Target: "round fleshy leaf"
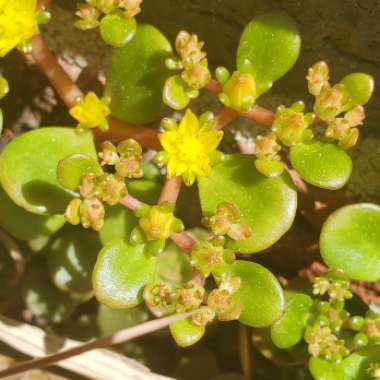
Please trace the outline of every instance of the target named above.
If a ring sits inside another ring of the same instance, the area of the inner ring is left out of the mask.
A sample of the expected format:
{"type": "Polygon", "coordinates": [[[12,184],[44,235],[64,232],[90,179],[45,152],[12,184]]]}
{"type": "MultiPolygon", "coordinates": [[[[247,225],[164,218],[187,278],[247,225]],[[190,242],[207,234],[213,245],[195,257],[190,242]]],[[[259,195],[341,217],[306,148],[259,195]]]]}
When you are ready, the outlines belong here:
{"type": "Polygon", "coordinates": [[[308,183],[324,189],[335,190],[339,189],[345,186],[351,177],[352,169],[352,161],[350,157],[344,150],[333,144],[318,142],[305,143],[301,143],[291,147],[290,152],[290,160],[293,167],[301,177],[304,180],[308,183]]]}
{"type": "Polygon", "coordinates": [[[228,247],[241,252],[250,253],[262,251],[275,243],[286,233],[293,223],[297,207],[297,194],[289,176],[285,173],[275,178],[267,178],[256,170],[252,156],[236,154],[227,156],[225,160],[215,166],[209,177],[201,177],[198,181],[202,210],[204,215],[214,215],[219,202],[230,202],[238,206],[241,212],[241,222],[249,225],[252,230],[252,237],[242,241],[228,241],[228,247]]]}
{"type": "Polygon", "coordinates": [[[189,256],[186,254],[173,243],[169,242],[166,246],[164,251],[157,256],[157,281],[161,282],[168,283],[175,285],[180,285],[191,280],[192,276],[192,268],[190,264],[189,256]]]}
{"type": "Polygon", "coordinates": [[[97,255],[101,248],[97,235],[91,232],[82,230],[78,230],[71,228],[67,228],[53,241],[49,248],[47,257],[48,261],[48,268],[51,279],[58,288],[75,293],[89,293],[92,289],[91,276],[97,255]]]}
{"type": "Polygon", "coordinates": [[[22,208],[16,205],[8,196],[0,185],[0,226],[15,238],[26,241],[46,238],[56,232],[65,224],[65,218],[61,215],[37,215],[26,211],[22,208]]]}
{"type": "Polygon", "coordinates": [[[73,154],[59,161],[57,168],[57,177],[59,182],[64,188],[72,190],[76,190],[80,186],[82,178],[85,174],[91,172],[97,175],[102,174],[102,169],[97,160],[92,157],[85,154],[81,154],[73,154]]]}
{"type": "Polygon", "coordinates": [[[53,127],[42,128],[24,133],[13,140],[6,146],[0,156],[0,180],[4,190],[16,204],[31,212],[39,214],[62,214],[74,194],[60,185],[56,174],[58,162],[68,156],[75,153],[84,153],[96,159],[96,154],[92,134],[88,133],[78,134],[73,128],[53,127]]]}
{"type": "Polygon", "coordinates": [[[146,308],[139,306],[126,310],[115,309],[107,307],[106,305],[100,304],[97,314],[97,323],[102,336],[110,335],[120,330],[134,326],[144,322],[149,319],[149,314],[146,308]]]}
{"type": "Polygon", "coordinates": [[[310,313],[310,309],[313,304],[312,299],[307,295],[299,293],[291,293],[287,298],[285,309],[285,311],[281,318],[271,326],[271,337],[274,344],[278,347],[283,349],[291,347],[300,342],[303,337],[310,313]]]}
{"type": "Polygon", "coordinates": [[[100,23],[100,32],[102,37],[104,41],[114,47],[121,47],[125,45],[132,39],[136,32],[137,28],[137,23],[135,18],[127,18],[120,12],[106,14],[102,19],[100,23]]]}
{"type": "Polygon", "coordinates": [[[343,270],[351,279],[372,282],[380,281],[380,205],[365,203],[358,203],[360,204],[349,205],[339,209],[329,216],[322,228],[320,239],[320,249],[323,260],[330,268],[343,270]]]}
{"type": "Polygon", "coordinates": [[[273,82],[285,75],[293,66],[297,60],[300,52],[301,44],[301,38],[296,23],[284,12],[271,12],[259,16],[253,19],[245,28],[241,37],[237,53],[237,67],[240,72],[252,74],[256,82],[257,93],[260,95],[268,91],[272,87],[273,82]]]}
{"type": "Polygon", "coordinates": [[[43,318],[55,323],[59,323],[62,322],[70,317],[80,302],[79,300],[73,298],[70,293],[61,291],[52,284],[49,278],[45,259],[37,258],[28,266],[28,270],[23,280],[22,291],[23,299],[28,309],[37,317],[43,318]]]}
{"type": "Polygon", "coordinates": [[[172,108],[176,110],[181,110],[188,106],[190,99],[186,92],[186,83],[182,80],[180,76],[176,75],[171,77],[166,81],[163,92],[163,100],[165,104],[172,108]]]}
{"type": "Polygon", "coordinates": [[[160,31],[151,25],[145,25],[139,24],[135,35],[131,41],[122,48],[118,48],[113,50],[110,64],[107,71],[107,82],[105,91],[105,95],[110,97],[112,115],[126,122],[137,123],[148,123],[154,121],[160,116],[164,109],[164,104],[162,98],[162,93],[165,81],[170,75],[170,71],[166,68],[165,63],[166,58],[171,54],[172,50],[170,43],[160,31]]]}
{"type": "Polygon", "coordinates": [[[241,285],[234,297],[243,305],[243,310],[239,320],[242,323],[254,327],[265,327],[271,325],[280,318],[284,310],[285,304],[284,293],[277,279],[271,272],[261,265],[249,261],[236,260],[233,264],[228,266],[225,271],[235,277],[240,277],[241,281],[241,285]]]}
{"type": "Polygon", "coordinates": [[[311,357],[309,361],[309,365],[308,365],[310,372],[315,380],[346,380],[343,370],[342,365],[337,365],[323,359],[315,357],[311,357]]]}
{"type": "Polygon", "coordinates": [[[346,107],[347,110],[352,108],[357,105],[365,105],[370,99],[373,93],[374,89],[374,78],[368,74],[362,73],[353,73],[344,77],[340,82],[344,85],[345,93],[350,97],[350,101],[346,107]]]}
{"type": "Polygon", "coordinates": [[[97,260],[93,273],[92,279],[94,291],[97,298],[100,302],[112,308],[130,308],[135,306],[142,302],[142,293],[145,286],[149,283],[154,281],[156,270],[156,256],[144,254],[144,245],[132,245],[125,239],[121,239],[112,241],[103,248],[99,254],[97,260]]]}
{"type": "Polygon", "coordinates": [[[196,325],[192,323],[191,318],[179,319],[181,320],[176,321],[170,325],[170,332],[178,346],[183,347],[188,347],[198,342],[203,336],[205,332],[205,327],[196,325]]]}
{"type": "Polygon", "coordinates": [[[374,378],[369,375],[368,370],[370,364],[376,364],[380,365],[380,345],[373,345],[367,347],[361,348],[356,351],[352,354],[343,360],[342,365],[344,372],[344,380],[371,380],[374,378]]]}

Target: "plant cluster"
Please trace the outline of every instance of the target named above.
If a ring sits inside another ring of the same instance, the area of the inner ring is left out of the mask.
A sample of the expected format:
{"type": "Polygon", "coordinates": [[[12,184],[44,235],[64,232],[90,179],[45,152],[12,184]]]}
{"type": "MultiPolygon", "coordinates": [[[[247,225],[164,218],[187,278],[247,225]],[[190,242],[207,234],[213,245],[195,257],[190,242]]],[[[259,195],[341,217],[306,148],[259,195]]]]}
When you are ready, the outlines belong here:
{"type": "MultiPolygon", "coordinates": [[[[22,282],[22,297],[31,313],[54,324],[69,319],[79,305],[96,300],[111,313],[121,309],[135,310],[142,302],[153,315],[159,317],[175,313],[190,312],[189,316],[170,324],[170,332],[179,347],[194,345],[206,334],[206,327],[220,322],[236,320],[269,336],[267,349],[280,348],[303,360],[308,357],[310,374],[317,380],[380,379],[380,315],[362,305],[358,309],[350,285],[355,280],[373,283],[380,281],[380,205],[366,203],[349,205],[335,211],[324,223],[320,237],[321,256],[329,271],[301,288],[289,285],[285,290],[271,271],[256,262],[254,254],[273,246],[292,227],[297,211],[297,189],[288,172],[290,165],[305,184],[334,191],[344,187],[351,177],[352,161],[346,151],[356,144],[365,116],[364,106],[370,100],[374,86],[372,77],[364,73],[350,73],[335,84],[330,84],[329,69],[325,62],[316,62],[307,73],[308,89],[314,100],[311,110],[301,101],[279,106],[272,118],[266,135],[256,137],[254,154],[225,154],[217,149],[223,137],[223,110],[255,119],[261,96],[292,68],[300,54],[301,38],[295,22],[282,12],[265,13],[254,18],[243,30],[236,56],[236,68],[216,67],[214,80],[206,56],[205,45],[195,34],[180,30],[175,41],[175,54],[168,40],[155,26],[137,23],[135,17],[141,10],[142,0],[89,0],[78,5],[76,26],[83,30],[99,27],[102,39],[113,46],[103,98],[91,92],[76,100],[69,112],[77,122],[77,127],[42,127],[19,135],[6,145],[0,155],[0,226],[31,252],[22,282]],[[197,117],[189,107],[190,101],[206,90],[217,90],[222,112],[215,115],[207,110],[197,117]],[[160,126],[151,125],[152,144],[158,145],[154,153],[148,155],[145,142],[128,125],[158,122],[160,126]],[[114,131],[111,116],[124,122],[123,138],[107,139],[107,133],[114,131]],[[325,130],[322,135],[312,131],[316,123],[325,130]],[[199,209],[203,217],[194,218],[191,208],[199,209]]],[[[48,16],[33,0],[0,1],[0,56],[17,46],[32,48],[31,40],[48,16]]],[[[9,290],[13,263],[1,249],[1,283],[9,290]]],[[[0,98],[8,92],[8,82],[0,77],[0,98]]]]}

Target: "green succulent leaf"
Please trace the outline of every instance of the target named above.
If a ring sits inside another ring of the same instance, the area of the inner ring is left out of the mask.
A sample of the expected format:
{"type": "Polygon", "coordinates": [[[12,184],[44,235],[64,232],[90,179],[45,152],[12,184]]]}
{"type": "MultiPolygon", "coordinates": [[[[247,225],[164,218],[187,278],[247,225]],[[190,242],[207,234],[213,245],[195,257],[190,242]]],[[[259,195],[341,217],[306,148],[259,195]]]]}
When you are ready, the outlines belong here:
{"type": "Polygon", "coordinates": [[[157,256],[157,282],[169,283],[175,285],[181,285],[191,280],[192,276],[192,268],[190,263],[189,256],[186,254],[172,242],[168,242],[166,246],[164,251],[157,256]]]}
{"type": "Polygon", "coordinates": [[[225,272],[234,277],[238,277],[242,280],[240,288],[234,296],[236,300],[240,302],[243,306],[243,310],[239,320],[242,323],[254,327],[265,327],[271,325],[281,317],[285,307],[285,300],[283,291],[276,277],[268,270],[259,264],[247,261],[237,260],[232,264],[226,267],[225,272]]]}
{"type": "Polygon", "coordinates": [[[72,228],[67,228],[54,239],[49,248],[47,257],[49,274],[51,279],[58,288],[75,293],[87,293],[92,291],[91,275],[96,259],[97,255],[101,248],[97,235],[89,231],[79,230],[72,228]]]}
{"type": "Polygon", "coordinates": [[[164,104],[162,98],[162,93],[165,81],[170,75],[170,71],[166,68],[165,63],[166,58],[171,54],[172,50],[170,43],[160,31],[151,25],[139,24],[135,35],[131,41],[123,47],[114,49],[112,53],[110,64],[107,71],[107,81],[105,93],[111,100],[110,108],[113,116],[118,118],[126,122],[137,123],[148,123],[157,119],[162,113],[164,109],[164,104]]]}
{"type": "Polygon", "coordinates": [[[358,105],[365,105],[370,99],[373,93],[374,89],[374,81],[373,77],[367,74],[363,73],[353,73],[344,77],[340,82],[340,83],[344,85],[344,89],[345,93],[349,96],[350,100],[346,107],[346,111],[358,105]]]}
{"type": "Polygon", "coordinates": [[[269,247],[279,240],[292,225],[297,207],[297,194],[289,177],[286,173],[274,178],[269,178],[259,173],[255,167],[252,156],[235,154],[226,156],[225,160],[214,167],[210,176],[199,178],[198,182],[201,205],[203,214],[208,216],[214,215],[219,202],[232,202],[241,210],[241,222],[249,225],[252,230],[252,236],[244,241],[228,241],[228,247],[244,253],[252,253],[261,251],[269,247]]]}
{"type": "Polygon", "coordinates": [[[320,248],[322,257],[325,263],[331,268],[343,270],[351,279],[372,282],[380,281],[380,206],[368,203],[360,203],[343,207],[331,214],[324,224],[321,232],[320,241],[320,248]]]}
{"type": "Polygon", "coordinates": [[[70,293],[62,291],[55,287],[50,280],[47,269],[45,260],[41,258],[35,258],[30,265],[29,263],[28,270],[23,280],[22,291],[23,299],[28,309],[37,317],[43,318],[54,323],[60,323],[68,319],[72,314],[80,302],[80,301],[72,297],[70,293]]]}
{"type": "Polygon", "coordinates": [[[315,357],[311,357],[309,361],[309,368],[310,372],[315,380],[346,380],[343,370],[342,365],[334,364],[326,360],[319,358],[315,357]]]}
{"type": "Polygon", "coordinates": [[[124,310],[110,308],[106,305],[100,304],[97,314],[97,323],[102,336],[110,335],[120,330],[134,326],[144,322],[149,319],[149,314],[146,308],[139,306],[130,309],[124,310]]]}
{"type": "Polygon", "coordinates": [[[136,32],[137,28],[137,23],[135,18],[126,18],[122,12],[116,12],[105,15],[100,22],[100,32],[102,37],[104,41],[114,47],[122,47],[128,43],[134,36],[136,32]]]}
{"type": "Polygon", "coordinates": [[[192,323],[191,318],[185,318],[172,323],[169,328],[170,328],[170,332],[178,346],[183,347],[188,347],[198,342],[202,338],[205,333],[205,326],[198,326],[192,323]]]}
{"type": "Polygon", "coordinates": [[[369,374],[367,370],[370,364],[380,364],[380,345],[372,345],[367,347],[361,348],[356,351],[352,354],[343,360],[342,365],[344,372],[344,380],[370,380],[374,379],[369,374]]]}
{"type": "Polygon", "coordinates": [[[163,99],[164,103],[175,110],[181,110],[188,106],[190,99],[186,91],[186,84],[180,76],[176,75],[171,77],[166,81],[163,92],[163,99]]]}
{"type": "Polygon", "coordinates": [[[59,161],[57,168],[57,177],[59,182],[64,188],[72,190],[76,190],[80,186],[82,178],[85,174],[91,172],[94,174],[98,175],[102,173],[102,169],[100,165],[97,160],[92,157],[85,154],[76,153],[78,154],[73,154],[59,161]]]}
{"type": "Polygon", "coordinates": [[[240,72],[252,74],[256,82],[257,90],[257,94],[260,95],[266,92],[272,87],[273,83],[287,73],[293,66],[297,60],[300,52],[301,44],[301,38],[296,23],[286,13],[278,11],[278,12],[265,13],[253,19],[245,28],[241,37],[237,53],[237,67],[240,72]]]}
{"type": "Polygon", "coordinates": [[[47,127],[27,132],[17,137],[8,144],[0,155],[0,178],[1,184],[8,195],[17,205],[33,213],[40,214],[62,214],[74,194],[69,190],[65,189],[59,184],[56,173],[58,162],[68,156],[75,153],[83,153],[95,159],[96,155],[92,134],[88,133],[78,134],[73,128],[55,127],[47,127]]]}
{"type": "Polygon", "coordinates": [[[283,349],[291,347],[300,342],[303,337],[310,313],[310,309],[313,304],[312,299],[307,295],[299,293],[292,293],[288,295],[286,303],[285,311],[281,318],[271,326],[271,337],[274,344],[278,347],[283,349]]]}
{"type": "Polygon", "coordinates": [[[14,237],[21,240],[28,241],[37,239],[46,238],[56,232],[65,224],[65,218],[61,215],[37,215],[26,211],[22,208],[16,205],[8,196],[0,185],[0,226],[14,237]]]}
{"type": "Polygon", "coordinates": [[[122,309],[136,306],[142,302],[142,293],[145,286],[149,283],[154,281],[156,273],[156,256],[144,254],[144,245],[131,245],[127,239],[120,239],[108,243],[99,253],[92,277],[93,286],[97,299],[102,303],[112,308],[122,309]]]}
{"type": "Polygon", "coordinates": [[[305,182],[324,189],[337,190],[345,186],[351,177],[352,169],[352,161],[350,157],[344,150],[333,144],[318,142],[313,142],[309,143],[300,143],[290,148],[290,160],[293,167],[305,182]]]}

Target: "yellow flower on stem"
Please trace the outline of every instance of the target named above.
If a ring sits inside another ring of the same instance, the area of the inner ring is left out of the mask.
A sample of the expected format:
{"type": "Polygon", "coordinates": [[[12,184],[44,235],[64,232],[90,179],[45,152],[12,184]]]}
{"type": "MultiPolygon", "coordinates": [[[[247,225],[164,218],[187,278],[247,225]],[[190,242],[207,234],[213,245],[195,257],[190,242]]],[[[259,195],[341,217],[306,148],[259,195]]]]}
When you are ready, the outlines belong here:
{"type": "Polygon", "coordinates": [[[212,130],[209,122],[202,125],[194,113],[188,108],[179,126],[175,125],[163,133],[159,135],[160,142],[165,151],[163,152],[167,166],[167,174],[169,177],[176,176],[182,176],[187,185],[193,184],[197,176],[208,176],[211,171],[211,156],[214,152],[222,139],[223,131],[212,130]]]}
{"type": "Polygon", "coordinates": [[[95,128],[97,127],[103,131],[108,130],[108,125],[107,118],[110,114],[109,103],[108,99],[105,98],[99,99],[97,95],[93,92],[89,92],[85,97],[80,99],[75,106],[70,109],[69,114],[79,122],[78,126],[79,130],[95,128]]]}
{"type": "Polygon", "coordinates": [[[0,57],[4,57],[7,53],[15,47],[28,42],[34,35],[38,33],[37,10],[37,0],[0,0],[0,57]]]}

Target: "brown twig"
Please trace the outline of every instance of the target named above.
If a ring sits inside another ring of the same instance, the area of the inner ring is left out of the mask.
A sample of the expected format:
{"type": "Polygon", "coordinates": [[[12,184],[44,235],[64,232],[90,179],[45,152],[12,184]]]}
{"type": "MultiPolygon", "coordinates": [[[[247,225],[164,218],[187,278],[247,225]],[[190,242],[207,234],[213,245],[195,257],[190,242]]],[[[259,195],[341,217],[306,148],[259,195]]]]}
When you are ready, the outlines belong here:
{"type": "Polygon", "coordinates": [[[127,329],[121,330],[109,336],[103,337],[57,353],[40,358],[29,360],[4,370],[0,372],[0,378],[17,374],[33,369],[39,369],[69,358],[75,356],[82,354],[91,350],[102,348],[117,344],[123,343],[144,335],[160,330],[168,326],[174,322],[192,315],[195,311],[177,314],[162,318],[149,321],[127,329]]]}
{"type": "Polygon", "coordinates": [[[238,334],[239,348],[239,353],[242,370],[244,377],[248,380],[252,378],[252,374],[251,353],[250,332],[248,327],[242,324],[239,324],[238,334]]]}

